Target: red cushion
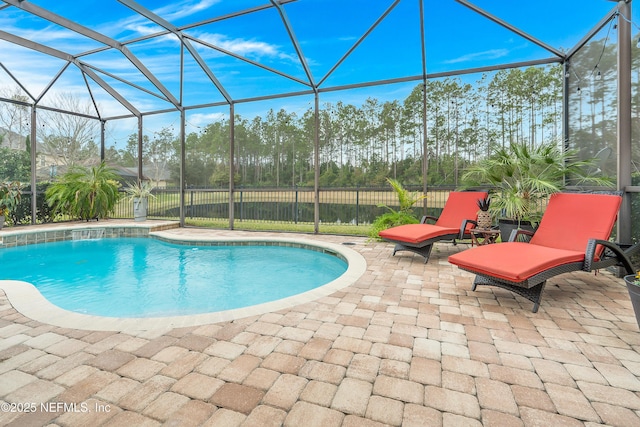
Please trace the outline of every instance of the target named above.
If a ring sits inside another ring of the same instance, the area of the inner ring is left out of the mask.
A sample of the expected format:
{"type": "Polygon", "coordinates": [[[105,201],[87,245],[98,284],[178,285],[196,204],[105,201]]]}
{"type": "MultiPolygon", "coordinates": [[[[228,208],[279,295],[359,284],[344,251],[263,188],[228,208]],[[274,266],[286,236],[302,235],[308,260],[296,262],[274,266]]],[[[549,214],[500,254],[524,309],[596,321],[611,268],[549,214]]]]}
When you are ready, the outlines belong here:
{"type": "Polygon", "coordinates": [[[530,242],[532,244],[568,250],[584,252],[590,238],[606,240],[610,237],[622,199],[620,196],[599,194],[557,193],[552,195],[536,233],[530,242]]]}
{"type": "Polygon", "coordinates": [[[449,262],[469,271],[513,282],[521,282],[537,274],[557,266],[577,262],[584,262],[586,248],[589,239],[593,238],[607,240],[611,233],[622,200],[620,196],[597,194],[555,193],[550,199],[538,229],[529,243],[519,242],[508,242],[469,249],[449,257],[449,262]]]}
{"type": "MultiPolygon", "coordinates": [[[[425,241],[436,237],[458,233],[462,224],[465,219],[477,219],[478,208],[477,203],[478,199],[485,198],[488,192],[455,192],[450,192],[442,212],[435,224],[411,224],[393,227],[379,232],[379,236],[384,239],[392,241],[409,243],[415,245],[425,241]]],[[[472,228],[474,224],[468,224],[467,229],[472,228]]]]}
{"type": "Polygon", "coordinates": [[[450,192],[442,212],[434,225],[442,227],[459,229],[465,219],[477,220],[477,213],[479,209],[477,203],[478,199],[487,198],[488,192],[475,192],[471,191],[455,192],[450,192]]]}
{"type": "Polygon", "coordinates": [[[546,247],[523,242],[507,242],[471,248],[448,257],[449,262],[470,271],[513,282],[521,282],[539,273],[561,265],[576,262],[583,262],[585,257],[584,251],[573,251],[546,247]]]}
{"type": "Polygon", "coordinates": [[[460,223],[457,228],[448,228],[430,224],[408,224],[390,228],[379,232],[379,236],[384,239],[392,241],[403,242],[414,244],[418,244],[426,240],[445,235],[451,234],[455,234],[459,233],[460,223]]]}

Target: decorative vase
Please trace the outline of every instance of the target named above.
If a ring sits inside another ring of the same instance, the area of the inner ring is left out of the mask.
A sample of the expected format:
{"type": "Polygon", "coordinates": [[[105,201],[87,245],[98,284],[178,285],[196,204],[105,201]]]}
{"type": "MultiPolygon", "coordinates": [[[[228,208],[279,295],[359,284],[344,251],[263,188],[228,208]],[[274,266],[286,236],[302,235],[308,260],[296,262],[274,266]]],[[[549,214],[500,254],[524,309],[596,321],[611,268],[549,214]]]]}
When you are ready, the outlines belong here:
{"type": "Polygon", "coordinates": [[[492,219],[491,215],[488,211],[484,211],[480,210],[477,214],[477,228],[480,229],[487,230],[491,228],[492,224],[492,219]]]}
{"type": "Polygon", "coordinates": [[[640,328],[640,286],[635,284],[636,275],[630,275],[624,276],[624,280],[627,287],[634,311],[637,323],[640,328]]]}
{"type": "Polygon", "coordinates": [[[145,221],[147,218],[148,200],[145,196],[144,198],[133,198],[134,210],[134,221],[138,222],[139,221],[145,221]]]}

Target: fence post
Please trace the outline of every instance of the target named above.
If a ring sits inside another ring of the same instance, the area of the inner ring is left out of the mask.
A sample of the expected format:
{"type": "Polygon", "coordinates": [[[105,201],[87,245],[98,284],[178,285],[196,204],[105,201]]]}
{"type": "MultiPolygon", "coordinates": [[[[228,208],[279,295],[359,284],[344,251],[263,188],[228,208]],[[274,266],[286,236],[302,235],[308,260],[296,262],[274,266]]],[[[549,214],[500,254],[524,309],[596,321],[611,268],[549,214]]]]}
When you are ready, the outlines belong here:
{"type": "Polygon", "coordinates": [[[360,209],[359,202],[359,185],[357,185],[356,188],[356,225],[359,225],[359,207],[360,209]]]}
{"type": "Polygon", "coordinates": [[[244,190],[240,189],[240,203],[239,201],[240,207],[239,205],[240,211],[240,220],[241,222],[244,218],[243,203],[243,191],[244,190]]]}
{"type": "Polygon", "coordinates": [[[295,187],[295,192],[294,217],[294,223],[297,224],[298,222],[298,211],[299,193],[296,185],[295,187]]]}
{"type": "Polygon", "coordinates": [[[188,190],[190,194],[190,204],[189,211],[190,215],[189,215],[192,220],[194,216],[194,195],[193,190],[188,190]]]}

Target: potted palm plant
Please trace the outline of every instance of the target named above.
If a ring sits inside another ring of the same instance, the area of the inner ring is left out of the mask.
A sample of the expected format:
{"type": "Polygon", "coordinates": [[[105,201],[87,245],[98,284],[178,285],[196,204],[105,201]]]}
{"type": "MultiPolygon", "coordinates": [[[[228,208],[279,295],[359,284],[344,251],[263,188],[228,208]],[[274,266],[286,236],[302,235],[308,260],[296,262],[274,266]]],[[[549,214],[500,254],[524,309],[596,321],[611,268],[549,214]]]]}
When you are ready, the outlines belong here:
{"type": "Polygon", "coordinates": [[[59,176],[57,180],[48,187],[45,194],[48,203],[56,213],[63,213],[75,218],[86,220],[105,218],[113,211],[120,196],[118,189],[120,185],[118,181],[118,175],[103,162],[98,166],[91,167],[75,166],[70,168],[68,172],[59,176]]]}
{"type": "Polygon", "coordinates": [[[127,198],[133,201],[134,211],[134,221],[144,221],[147,219],[148,207],[148,201],[149,197],[156,198],[152,193],[153,187],[150,181],[145,181],[139,180],[134,183],[130,183],[125,189],[127,196],[127,198]]]}
{"type": "Polygon", "coordinates": [[[612,182],[610,178],[588,175],[588,169],[596,164],[596,159],[578,160],[576,150],[564,150],[556,142],[548,142],[532,148],[527,143],[515,143],[506,148],[501,148],[492,155],[481,160],[467,168],[461,180],[468,187],[489,185],[492,199],[490,210],[498,218],[502,241],[508,240],[513,228],[532,228],[540,219],[549,196],[564,189],[569,178],[576,185],[586,183],[599,186],[611,186],[612,182]]]}
{"type": "Polygon", "coordinates": [[[14,210],[20,201],[21,197],[21,182],[13,181],[15,182],[0,182],[0,229],[2,229],[6,218],[12,210],[14,210]]]}

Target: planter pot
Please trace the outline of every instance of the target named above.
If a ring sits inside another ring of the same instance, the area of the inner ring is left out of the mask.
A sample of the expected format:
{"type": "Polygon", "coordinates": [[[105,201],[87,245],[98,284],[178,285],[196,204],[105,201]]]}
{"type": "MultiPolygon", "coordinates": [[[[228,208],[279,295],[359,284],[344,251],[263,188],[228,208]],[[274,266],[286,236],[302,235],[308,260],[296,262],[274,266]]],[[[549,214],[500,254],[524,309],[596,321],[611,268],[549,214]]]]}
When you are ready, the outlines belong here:
{"type": "Polygon", "coordinates": [[[624,278],[629,294],[635,314],[638,325],[640,328],[640,286],[634,284],[635,279],[636,275],[628,275],[624,277],[624,278]]]}
{"type": "Polygon", "coordinates": [[[0,230],[2,229],[5,221],[5,217],[4,215],[0,215],[0,230]]]}
{"type": "Polygon", "coordinates": [[[148,202],[148,198],[133,198],[134,212],[134,221],[145,221],[147,218],[148,202]]]}
{"type": "Polygon", "coordinates": [[[530,231],[534,231],[535,229],[532,224],[528,221],[519,221],[510,219],[500,218],[498,222],[499,229],[502,242],[506,242],[508,241],[513,230],[522,229],[530,231]]]}

